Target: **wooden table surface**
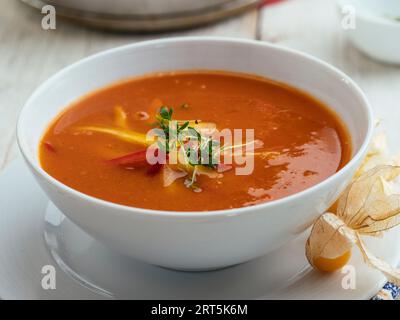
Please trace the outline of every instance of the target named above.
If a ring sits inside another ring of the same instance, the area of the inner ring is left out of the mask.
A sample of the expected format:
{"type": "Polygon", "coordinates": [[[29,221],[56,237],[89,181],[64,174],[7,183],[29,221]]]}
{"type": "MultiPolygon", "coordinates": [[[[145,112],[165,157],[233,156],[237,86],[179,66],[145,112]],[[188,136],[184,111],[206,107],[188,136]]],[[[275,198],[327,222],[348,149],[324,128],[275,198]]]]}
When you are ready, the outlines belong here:
{"type": "Polygon", "coordinates": [[[15,139],[15,125],[19,111],[33,90],[47,78],[62,68],[84,57],[102,50],[129,43],[162,37],[197,35],[214,35],[257,39],[271,42],[308,52],[336,66],[352,77],[364,90],[372,103],[376,117],[381,119],[381,128],[388,133],[390,144],[395,151],[400,151],[398,123],[400,116],[400,67],[379,64],[360,54],[346,39],[346,35],[340,24],[340,17],[334,0],[289,0],[255,9],[243,15],[212,25],[187,31],[159,34],[143,35],[108,33],[83,28],[58,19],[56,30],[45,31],[41,27],[42,14],[15,0],[0,0],[1,5],[0,16],[0,171],[19,154],[15,139]]]}

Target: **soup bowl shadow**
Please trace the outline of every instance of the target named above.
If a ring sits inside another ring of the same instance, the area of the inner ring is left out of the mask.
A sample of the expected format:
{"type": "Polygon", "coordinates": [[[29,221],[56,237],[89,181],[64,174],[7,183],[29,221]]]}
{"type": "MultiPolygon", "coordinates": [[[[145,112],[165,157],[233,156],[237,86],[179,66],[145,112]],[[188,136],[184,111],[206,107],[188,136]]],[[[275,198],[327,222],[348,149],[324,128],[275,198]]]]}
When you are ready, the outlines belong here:
{"type": "Polygon", "coordinates": [[[18,143],[26,163],[40,186],[56,206],[77,225],[100,242],[119,252],[145,262],[169,268],[189,271],[208,270],[226,267],[245,262],[273,251],[304,232],[314,219],[327,210],[350,181],[366,153],[373,130],[371,109],[365,96],[360,89],[349,77],[330,65],[311,56],[292,50],[257,41],[210,37],[185,37],[143,42],[109,50],[84,59],[64,69],[43,83],[30,97],[20,114],[17,127],[18,143]],[[120,80],[154,72],[191,69],[224,70],[258,75],[291,85],[307,92],[325,103],[340,117],[350,133],[353,153],[350,161],[336,173],[320,183],[299,193],[275,201],[242,208],[203,212],[182,212],[150,210],[120,205],[92,197],[70,188],[46,173],[40,166],[38,151],[40,140],[49,124],[68,104],[89,92],[120,80]]]}

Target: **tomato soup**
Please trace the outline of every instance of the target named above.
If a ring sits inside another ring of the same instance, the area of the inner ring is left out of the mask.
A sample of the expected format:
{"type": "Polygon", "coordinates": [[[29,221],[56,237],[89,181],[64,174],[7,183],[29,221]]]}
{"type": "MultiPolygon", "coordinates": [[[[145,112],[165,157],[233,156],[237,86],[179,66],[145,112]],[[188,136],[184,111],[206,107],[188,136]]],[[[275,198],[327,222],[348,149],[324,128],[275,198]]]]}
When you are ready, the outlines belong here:
{"type": "Polygon", "coordinates": [[[351,154],[351,143],[345,127],[339,118],[324,104],[306,93],[281,83],[250,75],[213,71],[181,71],[154,74],[123,81],[91,93],[72,104],[56,118],[46,131],[41,141],[39,153],[42,168],[57,180],[74,189],[91,196],[123,205],[149,209],[177,211],[202,211],[228,209],[254,205],[288,196],[317,184],[336,172],[349,161],[351,154]],[[238,168],[245,165],[219,159],[214,162],[214,154],[225,155],[228,151],[232,157],[240,150],[246,157],[251,155],[252,167],[244,174],[238,174],[238,168]],[[209,162],[202,160],[195,163],[187,160],[187,155],[199,154],[204,148],[210,152],[209,162]],[[150,163],[146,157],[150,144],[155,145],[152,155],[164,155],[165,161],[150,163]],[[234,134],[234,139],[217,142],[214,133],[225,129],[234,134]],[[152,129],[163,134],[150,141],[145,136],[152,129]],[[206,143],[199,143],[193,150],[189,142],[191,135],[206,143]],[[190,133],[182,140],[172,140],[172,133],[190,133]],[[177,163],[169,163],[172,156],[171,145],[178,151],[177,163]],[[245,133],[252,129],[251,139],[244,141],[245,133]],[[236,132],[242,132],[242,142],[236,139],[236,132]]]}

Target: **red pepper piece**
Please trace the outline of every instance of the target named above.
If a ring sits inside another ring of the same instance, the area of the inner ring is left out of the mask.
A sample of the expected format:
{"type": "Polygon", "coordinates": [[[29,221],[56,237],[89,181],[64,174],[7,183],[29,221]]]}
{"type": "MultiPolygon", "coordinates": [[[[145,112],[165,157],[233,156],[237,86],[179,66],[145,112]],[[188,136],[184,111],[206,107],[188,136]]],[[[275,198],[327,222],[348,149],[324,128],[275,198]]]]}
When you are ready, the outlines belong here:
{"type": "Polygon", "coordinates": [[[163,166],[163,164],[157,163],[153,165],[150,165],[148,169],[147,170],[147,174],[150,175],[154,175],[160,172],[163,166]]]}
{"type": "MultiPolygon", "coordinates": [[[[154,175],[160,172],[163,167],[163,164],[158,162],[148,167],[147,174],[152,175],[154,175]]],[[[165,152],[160,150],[161,149],[156,149],[154,153],[154,154],[156,157],[163,156],[165,157],[165,162],[168,158],[168,154],[165,154],[165,152]]]]}
{"type": "MultiPolygon", "coordinates": [[[[146,155],[147,151],[146,149],[143,150],[139,150],[123,156],[109,160],[107,161],[110,163],[115,165],[136,166],[148,165],[147,174],[152,175],[154,175],[160,172],[164,164],[160,163],[150,164],[147,161],[146,155]]],[[[156,149],[154,153],[155,156],[158,157],[160,150],[156,149]]]]}

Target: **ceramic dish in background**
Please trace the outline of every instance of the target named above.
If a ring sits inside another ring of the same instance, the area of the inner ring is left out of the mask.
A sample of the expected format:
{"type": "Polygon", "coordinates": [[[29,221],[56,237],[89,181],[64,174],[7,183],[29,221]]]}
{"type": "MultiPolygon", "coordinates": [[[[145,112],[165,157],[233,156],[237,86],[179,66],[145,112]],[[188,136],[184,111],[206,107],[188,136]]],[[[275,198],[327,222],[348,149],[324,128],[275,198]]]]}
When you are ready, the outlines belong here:
{"type": "Polygon", "coordinates": [[[66,68],[48,80],[35,91],[22,110],[18,122],[17,135],[21,152],[40,185],[58,208],[74,222],[92,236],[110,247],[145,262],[171,268],[185,270],[205,270],[225,267],[248,261],[272,251],[298,236],[308,228],[314,219],[329,207],[349,182],[365,155],[373,130],[371,110],[365,96],[351,79],[335,68],[310,56],[291,50],[256,41],[208,37],[189,37],[150,41],[117,48],[89,57],[66,68]],[[203,212],[180,212],[148,210],[124,206],[94,198],[67,187],[49,175],[39,165],[38,148],[41,137],[51,121],[72,101],[91,91],[125,78],[162,71],[191,69],[222,70],[254,74],[276,80],[304,90],[325,103],[338,114],[350,132],[353,148],[352,158],[342,169],[324,181],[306,190],[279,200],[237,209],[203,212]]]}
{"type": "Polygon", "coordinates": [[[355,29],[346,30],[350,39],[359,50],[371,57],[382,62],[400,64],[400,1],[396,0],[338,0],[340,11],[345,6],[350,6],[354,7],[356,15],[356,25],[355,29]]]}
{"type": "Polygon", "coordinates": [[[58,15],[73,21],[87,26],[118,31],[128,31],[151,32],[186,28],[193,27],[213,22],[233,16],[244,12],[254,7],[260,3],[260,0],[204,0],[198,1],[176,0],[116,0],[112,1],[106,0],[21,0],[29,5],[39,9],[48,4],[55,6],[58,15]]]}

